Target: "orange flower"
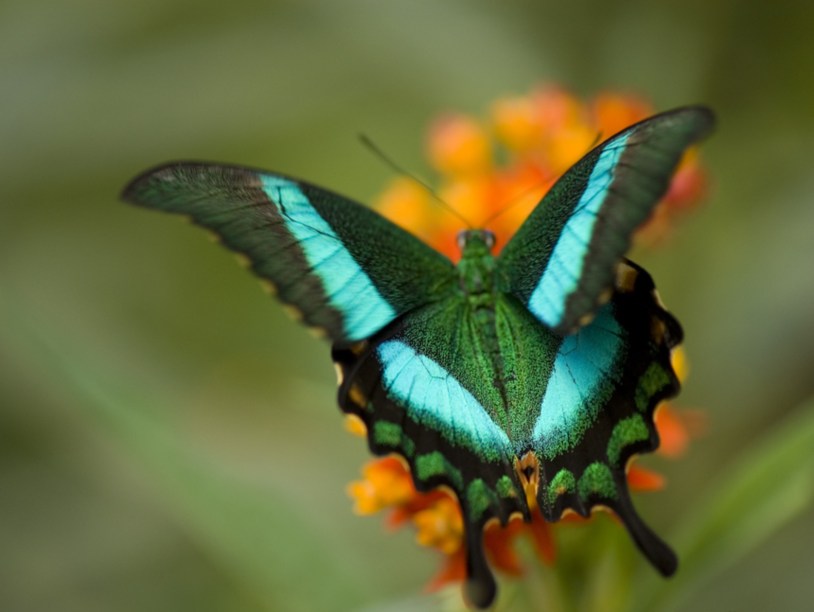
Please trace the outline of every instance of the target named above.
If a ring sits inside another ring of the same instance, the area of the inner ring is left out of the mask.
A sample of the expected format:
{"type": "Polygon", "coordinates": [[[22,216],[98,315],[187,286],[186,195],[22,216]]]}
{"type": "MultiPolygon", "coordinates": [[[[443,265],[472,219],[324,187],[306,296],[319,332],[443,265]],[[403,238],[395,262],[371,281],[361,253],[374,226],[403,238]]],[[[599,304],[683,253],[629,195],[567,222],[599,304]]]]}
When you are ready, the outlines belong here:
{"type": "Polygon", "coordinates": [[[460,115],[450,115],[436,121],[431,129],[428,150],[429,156],[433,165],[439,172],[453,176],[464,176],[488,172],[491,168],[491,145],[487,131],[476,119],[460,115]]]}
{"type": "Polygon", "coordinates": [[[363,515],[375,513],[386,508],[406,506],[412,503],[417,493],[414,487],[410,473],[404,466],[403,462],[396,457],[388,457],[367,464],[362,470],[363,480],[351,483],[347,491],[356,501],[354,510],[358,513],[363,515]]]}
{"type": "MultiPolygon", "coordinates": [[[[463,114],[449,114],[438,120],[429,131],[427,150],[432,165],[439,175],[437,195],[477,227],[489,222],[489,228],[496,233],[498,250],[504,245],[557,178],[601,140],[652,114],[652,107],[638,97],[603,92],[587,104],[560,88],[544,87],[526,96],[509,97],[496,101],[487,119],[481,120],[463,114]]],[[[441,207],[430,202],[429,194],[421,187],[399,177],[380,195],[378,209],[386,216],[422,237],[453,260],[459,255],[455,239],[461,223],[441,207]]],[[[641,239],[653,244],[663,238],[678,216],[693,208],[703,198],[707,182],[696,153],[691,150],[679,166],[669,191],[649,222],[639,232],[641,239]]]]}
{"type": "MultiPolygon", "coordinates": [[[[442,489],[426,493],[419,492],[413,486],[409,470],[401,459],[392,457],[370,460],[363,468],[363,480],[351,483],[348,488],[349,495],[356,500],[355,510],[361,514],[369,514],[386,509],[390,511],[387,523],[394,528],[410,522],[415,527],[417,543],[437,550],[446,556],[441,568],[427,587],[435,590],[449,583],[462,581],[466,576],[463,519],[458,502],[454,495],[442,489]]],[[[519,575],[523,572],[521,562],[514,550],[515,541],[522,536],[528,537],[541,561],[552,564],[556,555],[550,526],[539,512],[533,512],[531,522],[525,523],[520,519],[512,520],[505,528],[496,523],[489,523],[484,534],[484,547],[493,567],[509,575],[519,575]]]]}
{"type": "MultiPolygon", "coordinates": [[[[499,251],[558,177],[600,141],[653,114],[652,108],[638,97],[604,92],[586,104],[561,88],[545,87],[526,95],[497,100],[486,119],[451,113],[435,122],[429,132],[427,147],[430,162],[439,175],[438,197],[477,227],[486,225],[496,234],[499,251]]],[[[386,510],[390,527],[413,524],[419,544],[438,550],[445,561],[428,586],[433,589],[466,578],[463,518],[455,495],[441,489],[425,494],[416,490],[405,462],[395,456],[370,461],[363,469],[363,480],[349,484],[348,492],[356,501],[355,510],[363,515],[386,510]]],[[[396,178],[379,198],[377,209],[454,260],[459,256],[455,238],[462,223],[436,203],[424,187],[406,178],[396,178]]],[[[508,575],[519,575],[523,568],[514,548],[517,538],[527,537],[542,563],[553,563],[555,556],[552,528],[534,507],[530,523],[512,519],[504,528],[492,521],[484,531],[484,548],[493,567],[508,575]]],[[[679,167],[670,188],[651,219],[639,232],[639,238],[653,243],[665,236],[679,214],[692,209],[705,193],[706,179],[695,151],[690,151],[679,167]]],[[[661,441],[660,454],[674,458],[684,452],[691,434],[700,430],[700,418],[666,403],[657,411],[655,421],[661,441]]],[[[627,479],[632,490],[651,491],[664,487],[664,477],[631,461],[627,479]]],[[[687,369],[683,351],[675,350],[672,361],[682,381],[687,369]]],[[[585,522],[576,516],[568,522],[585,522]]],[[[352,428],[360,434],[359,423],[352,428]]]]}

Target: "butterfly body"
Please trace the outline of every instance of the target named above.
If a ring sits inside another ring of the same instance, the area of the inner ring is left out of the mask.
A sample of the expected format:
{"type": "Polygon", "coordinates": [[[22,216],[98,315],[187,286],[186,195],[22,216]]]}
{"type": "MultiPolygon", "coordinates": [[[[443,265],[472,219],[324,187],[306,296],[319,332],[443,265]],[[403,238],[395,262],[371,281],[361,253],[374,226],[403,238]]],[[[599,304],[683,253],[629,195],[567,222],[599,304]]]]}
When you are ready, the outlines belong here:
{"type": "Polygon", "coordinates": [[[598,505],[616,512],[645,556],[666,576],[676,571],[676,556],[639,518],[628,495],[625,471],[629,458],[659,446],[652,415],[658,403],[679,391],[669,352],[681,341],[681,327],[662,305],[649,274],[623,257],[633,232],[664,193],[684,149],[711,130],[713,115],[703,107],[689,107],[658,115],[626,129],[593,149],[555,184],[511,240],[495,255],[494,236],[487,230],[467,230],[460,234],[461,257],[457,264],[376,213],[327,190],[285,176],[237,166],[183,162],[157,167],[136,178],[125,190],[124,198],[142,206],[188,215],[197,224],[215,231],[227,247],[246,257],[257,275],[273,284],[279,298],[299,311],[304,324],[321,329],[333,342],[332,355],[339,371],[339,407],[365,422],[370,450],[377,455],[397,454],[407,462],[419,491],[444,485],[456,495],[464,517],[468,600],[481,608],[492,602],[497,589],[483,551],[482,530],[490,520],[506,524],[514,515],[528,520],[535,511],[556,522],[567,509],[586,516],[598,505]]]}

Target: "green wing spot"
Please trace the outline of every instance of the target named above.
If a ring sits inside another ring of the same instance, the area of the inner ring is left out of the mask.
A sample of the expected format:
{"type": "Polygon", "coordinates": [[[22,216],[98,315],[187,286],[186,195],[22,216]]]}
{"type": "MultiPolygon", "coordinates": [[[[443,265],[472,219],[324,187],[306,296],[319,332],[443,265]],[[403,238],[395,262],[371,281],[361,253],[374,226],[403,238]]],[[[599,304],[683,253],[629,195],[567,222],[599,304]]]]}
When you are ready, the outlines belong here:
{"type": "Polygon", "coordinates": [[[611,465],[618,467],[623,449],[637,442],[645,441],[649,439],[650,434],[644,420],[641,415],[635,414],[615,424],[607,448],[607,456],[611,465]]]}
{"type": "Polygon", "coordinates": [[[373,433],[373,438],[375,443],[383,446],[396,447],[401,446],[403,431],[400,425],[386,421],[379,421],[374,424],[373,433]]]}
{"type": "Polygon", "coordinates": [[[497,499],[495,494],[482,479],[475,479],[469,485],[466,492],[468,505],[470,513],[470,517],[477,521],[492,505],[497,503],[497,499]]]}
{"type": "Polygon", "coordinates": [[[378,445],[399,449],[408,458],[413,456],[415,452],[415,443],[404,432],[400,425],[387,421],[377,421],[373,427],[373,441],[378,445]]]}
{"type": "Polygon", "coordinates": [[[651,398],[662,389],[670,384],[671,381],[667,371],[654,361],[640,378],[635,393],[635,401],[637,409],[643,413],[648,407],[651,398]]]}
{"type": "Polygon", "coordinates": [[[562,495],[575,493],[577,484],[574,474],[569,469],[561,469],[554,477],[549,484],[547,491],[547,496],[546,500],[550,508],[555,505],[557,498],[562,495]]]}
{"type": "Polygon", "coordinates": [[[415,453],[415,444],[413,440],[405,435],[401,438],[401,446],[402,450],[406,457],[413,457],[415,453]]]}
{"type": "Polygon", "coordinates": [[[598,495],[601,497],[612,499],[617,497],[617,492],[614,480],[610,469],[606,464],[598,462],[594,462],[587,467],[580,478],[577,486],[579,494],[582,499],[587,501],[591,495],[598,495]]]}
{"type": "Polygon", "coordinates": [[[495,487],[499,496],[503,498],[512,498],[517,497],[517,490],[511,478],[506,475],[502,475],[498,480],[495,487]]]}
{"type": "Polygon", "coordinates": [[[463,478],[461,472],[445,458],[441,452],[437,451],[418,456],[415,461],[416,475],[420,481],[426,481],[438,476],[447,476],[456,490],[463,490],[463,478]]]}

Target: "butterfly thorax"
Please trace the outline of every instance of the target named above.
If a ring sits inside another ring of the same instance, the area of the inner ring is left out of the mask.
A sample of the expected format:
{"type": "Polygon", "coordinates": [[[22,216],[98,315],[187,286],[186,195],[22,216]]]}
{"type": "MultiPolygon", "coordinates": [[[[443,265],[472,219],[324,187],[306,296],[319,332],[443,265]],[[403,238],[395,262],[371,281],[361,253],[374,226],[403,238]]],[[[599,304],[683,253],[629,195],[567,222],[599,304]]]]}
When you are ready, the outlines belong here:
{"type": "Polygon", "coordinates": [[[461,258],[457,266],[459,288],[467,305],[461,321],[470,320],[469,330],[472,334],[472,340],[482,355],[481,364],[488,364],[478,378],[476,393],[488,413],[511,437],[513,429],[509,416],[510,399],[505,381],[513,376],[511,364],[506,362],[498,327],[499,284],[496,280],[496,260],[492,252],[495,238],[493,233],[487,230],[466,230],[459,234],[458,239],[461,250],[461,258]]]}
{"type": "Polygon", "coordinates": [[[461,249],[461,258],[457,267],[459,275],[459,287],[467,296],[475,299],[484,298],[488,301],[495,288],[494,276],[495,272],[495,259],[492,252],[494,244],[494,234],[487,230],[467,230],[460,233],[458,237],[458,242],[461,249]]]}

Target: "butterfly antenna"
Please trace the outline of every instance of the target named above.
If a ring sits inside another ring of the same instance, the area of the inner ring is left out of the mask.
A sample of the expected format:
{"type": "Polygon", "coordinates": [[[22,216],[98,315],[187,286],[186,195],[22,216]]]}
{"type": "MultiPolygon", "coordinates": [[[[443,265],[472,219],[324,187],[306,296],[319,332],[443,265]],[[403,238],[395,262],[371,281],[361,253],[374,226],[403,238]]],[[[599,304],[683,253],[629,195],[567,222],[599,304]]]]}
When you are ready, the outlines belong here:
{"type": "MultiPolygon", "coordinates": [[[[543,181],[526,189],[512,197],[509,202],[493,214],[485,219],[483,223],[484,227],[506,212],[523,202],[524,198],[528,195],[536,191],[552,185],[554,180],[543,181]]],[[[594,149],[602,140],[602,132],[598,131],[595,138],[587,150],[586,153],[594,149]]]]}
{"type": "Polygon", "coordinates": [[[506,205],[503,206],[493,214],[486,218],[482,224],[485,228],[490,223],[500,216],[522,203],[528,195],[538,191],[541,191],[552,184],[553,180],[549,180],[545,181],[542,181],[525,189],[511,198],[506,205]]]}
{"type": "Polygon", "coordinates": [[[362,144],[389,167],[397,174],[408,177],[423,188],[434,199],[441,204],[444,208],[458,219],[469,229],[473,229],[473,225],[460,213],[437,194],[430,185],[413,174],[408,172],[386,154],[368,137],[364,134],[359,134],[359,138],[362,144]]]}

